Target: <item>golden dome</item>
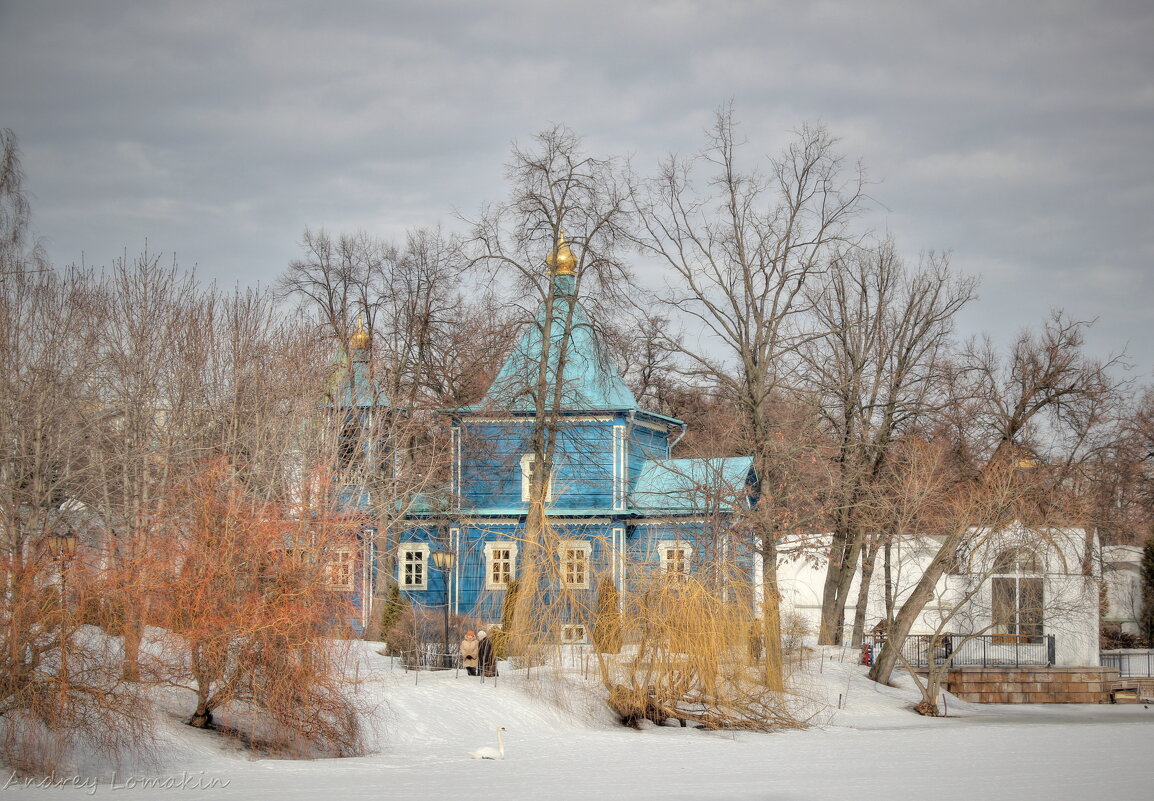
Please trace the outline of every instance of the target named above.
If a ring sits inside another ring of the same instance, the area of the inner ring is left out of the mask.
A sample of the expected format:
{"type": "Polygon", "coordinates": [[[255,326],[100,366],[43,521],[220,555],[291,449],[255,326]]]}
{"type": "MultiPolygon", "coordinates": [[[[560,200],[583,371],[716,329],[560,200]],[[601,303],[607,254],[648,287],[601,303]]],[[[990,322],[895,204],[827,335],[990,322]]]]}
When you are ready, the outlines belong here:
{"type": "Polygon", "coordinates": [[[357,329],[350,337],[349,344],[352,349],[363,350],[368,349],[371,341],[371,337],[367,330],[364,328],[362,315],[358,315],[357,325],[357,329]]]}
{"type": "Polygon", "coordinates": [[[547,255],[546,262],[552,269],[553,275],[575,275],[576,260],[564,237],[563,231],[559,235],[555,249],[547,255]]]}

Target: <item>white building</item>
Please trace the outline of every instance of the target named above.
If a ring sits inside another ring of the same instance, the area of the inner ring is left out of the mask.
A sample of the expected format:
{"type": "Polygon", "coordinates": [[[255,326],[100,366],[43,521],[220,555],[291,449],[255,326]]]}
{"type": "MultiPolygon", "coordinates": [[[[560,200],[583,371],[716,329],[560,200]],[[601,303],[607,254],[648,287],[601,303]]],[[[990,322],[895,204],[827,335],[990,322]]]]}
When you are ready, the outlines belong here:
{"type": "Polygon", "coordinates": [[[1114,545],[1102,547],[1102,574],[1106,595],[1107,607],[1103,617],[1103,625],[1115,627],[1120,633],[1136,635],[1139,631],[1138,620],[1142,609],[1143,597],[1141,574],[1141,562],[1144,549],[1138,546],[1114,545]]]}
{"type": "MultiPolygon", "coordinates": [[[[1082,529],[1029,529],[1016,522],[999,530],[973,530],[952,569],[938,581],[934,594],[915,624],[910,634],[949,633],[963,635],[988,635],[994,644],[1036,643],[1053,634],[1054,640],[1053,662],[1059,666],[1097,666],[1099,662],[1099,573],[1097,536],[1082,529]]],[[[796,542],[783,544],[779,572],[783,616],[801,618],[814,633],[818,629],[826,570],[827,537],[820,542],[796,542]]],[[[916,585],[941,544],[942,538],[920,535],[900,539],[890,546],[891,588],[897,610],[916,585]]],[[[885,572],[879,551],[869,589],[864,628],[867,635],[885,619],[885,572]]],[[[859,593],[860,573],[849,592],[844,622],[845,642],[849,642],[859,593]]]]}

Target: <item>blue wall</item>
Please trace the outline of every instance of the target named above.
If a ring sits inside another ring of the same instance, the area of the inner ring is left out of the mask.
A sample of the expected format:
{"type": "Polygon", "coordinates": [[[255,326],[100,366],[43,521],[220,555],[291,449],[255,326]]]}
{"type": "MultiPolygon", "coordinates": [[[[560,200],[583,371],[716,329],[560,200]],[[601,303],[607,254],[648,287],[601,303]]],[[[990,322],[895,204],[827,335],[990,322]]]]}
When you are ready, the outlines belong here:
{"type": "MultiPolygon", "coordinates": [[[[527,505],[522,501],[521,458],[531,452],[530,441],[533,426],[529,422],[517,420],[502,422],[465,422],[461,425],[460,490],[463,509],[526,509],[527,505]]],[[[613,509],[613,422],[569,422],[559,428],[555,448],[551,507],[556,510],[575,509],[613,509]]]]}
{"type": "MultiPolygon", "coordinates": [[[[592,547],[588,590],[566,590],[566,595],[594,610],[599,580],[611,576],[620,586],[628,586],[631,569],[640,578],[641,564],[658,565],[657,543],[663,540],[681,540],[692,546],[691,571],[718,559],[718,535],[692,519],[658,522],[641,520],[626,501],[646,461],[669,458],[669,427],[658,429],[639,424],[632,414],[620,412],[564,420],[558,431],[549,516],[565,516],[556,523],[555,538],[585,541],[592,547]],[[623,461],[625,498],[614,498],[614,458],[623,461]]],[[[486,589],[486,543],[505,542],[518,546],[517,569],[524,555],[523,528],[527,504],[521,500],[521,458],[530,451],[532,421],[526,417],[484,418],[467,416],[454,421],[460,449],[454,467],[460,478],[460,515],[444,524],[439,532],[417,520],[401,541],[430,543],[433,550],[444,547],[448,535],[457,558],[451,573],[451,611],[487,624],[499,621],[506,591],[486,589]]],[[[412,603],[440,609],[445,597],[444,573],[429,564],[427,590],[405,591],[412,603]]],[[[728,554],[751,566],[748,555],[728,554]]]]}
{"type": "MultiPolygon", "coordinates": [[[[602,577],[621,577],[614,564],[613,529],[624,530],[625,577],[619,585],[626,589],[642,578],[642,564],[656,569],[659,564],[658,543],[664,540],[678,540],[692,547],[691,573],[698,574],[721,560],[720,544],[723,538],[710,527],[696,521],[673,521],[651,522],[610,519],[606,522],[577,524],[567,523],[556,526],[554,534],[557,540],[568,539],[589,542],[592,548],[588,590],[569,589],[566,595],[595,609],[597,588],[602,577]]],[[[455,532],[454,547],[457,559],[452,570],[452,613],[468,616],[484,623],[499,622],[505,593],[504,589],[490,590],[485,587],[486,543],[503,542],[518,546],[517,566],[523,555],[523,521],[519,519],[487,521],[484,525],[449,523],[449,530],[455,532]]],[[[439,608],[444,602],[444,573],[430,566],[427,590],[407,591],[406,595],[413,604],[439,608]]],[[[730,541],[724,562],[748,580],[752,575],[753,553],[740,542],[730,541]]],[[[413,528],[402,537],[404,542],[433,542],[428,528],[413,528]]]]}

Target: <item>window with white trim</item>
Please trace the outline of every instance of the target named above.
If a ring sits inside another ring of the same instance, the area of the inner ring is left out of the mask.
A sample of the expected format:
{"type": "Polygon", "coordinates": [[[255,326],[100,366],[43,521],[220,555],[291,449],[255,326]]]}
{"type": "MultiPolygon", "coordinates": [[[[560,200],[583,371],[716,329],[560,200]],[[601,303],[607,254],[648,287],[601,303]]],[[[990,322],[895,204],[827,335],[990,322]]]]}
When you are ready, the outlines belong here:
{"type": "Polygon", "coordinates": [[[1000,639],[1009,642],[1027,643],[1039,641],[1044,631],[1044,584],[1040,562],[1036,554],[1025,548],[1009,548],[998,554],[993,567],[994,575],[991,579],[991,604],[992,632],[996,641],[1000,639]]]}
{"type": "MultiPolygon", "coordinates": [[[[521,457],[520,463],[521,479],[521,498],[522,502],[528,502],[530,499],[530,490],[532,482],[536,469],[536,458],[535,454],[526,454],[521,457]]],[[[546,483],[545,494],[545,502],[552,502],[552,475],[550,475],[546,483]]]]}
{"type": "Polygon", "coordinates": [[[424,590],[428,588],[428,567],[430,550],[428,544],[412,543],[400,545],[398,549],[398,581],[402,590],[424,590]]]}
{"type": "Polygon", "coordinates": [[[330,552],[325,569],[328,588],[337,591],[354,591],[354,582],[355,554],[352,547],[341,547],[330,552]]]}
{"type": "Polygon", "coordinates": [[[515,570],[517,551],[517,543],[505,542],[491,542],[485,544],[485,584],[486,590],[504,590],[516,576],[515,570]]]}
{"type": "Polygon", "coordinates": [[[562,585],[569,588],[587,589],[590,585],[590,569],[591,543],[584,541],[563,541],[559,546],[559,554],[562,585]]]}
{"type": "Polygon", "coordinates": [[[566,624],[561,627],[561,642],[564,644],[577,644],[587,642],[587,633],[584,625],[578,624],[566,624]]]}
{"type": "Polygon", "coordinates": [[[661,571],[666,574],[689,575],[691,571],[691,565],[692,547],[684,541],[668,540],[658,542],[661,571]]]}

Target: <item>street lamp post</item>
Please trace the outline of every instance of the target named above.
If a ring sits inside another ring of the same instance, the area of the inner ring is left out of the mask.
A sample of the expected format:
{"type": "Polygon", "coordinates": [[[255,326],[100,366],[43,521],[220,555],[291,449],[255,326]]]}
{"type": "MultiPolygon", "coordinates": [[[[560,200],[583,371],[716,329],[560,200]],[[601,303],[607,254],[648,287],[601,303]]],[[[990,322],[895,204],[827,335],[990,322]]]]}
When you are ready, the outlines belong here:
{"type": "Polygon", "coordinates": [[[443,653],[442,668],[451,668],[451,659],[449,654],[448,641],[449,617],[449,592],[450,572],[455,560],[455,554],[450,551],[438,551],[431,554],[435,566],[442,571],[444,592],[443,641],[443,653]]]}
{"type": "Polygon", "coordinates": [[[59,603],[60,611],[59,626],[60,660],[59,685],[61,693],[67,692],[69,679],[67,661],[67,634],[66,628],[67,598],[67,576],[70,563],[76,552],[78,539],[74,533],[70,531],[62,534],[56,533],[47,535],[46,544],[59,570],[59,603]]]}

